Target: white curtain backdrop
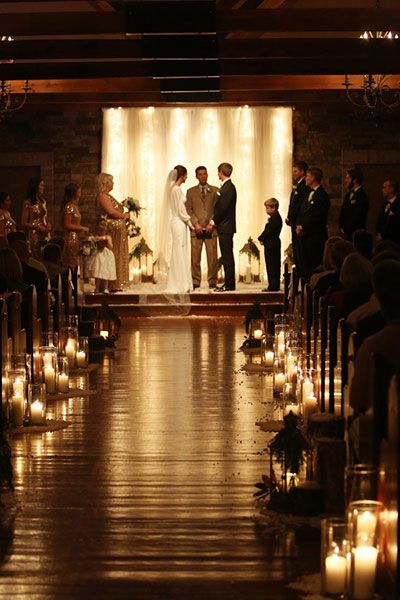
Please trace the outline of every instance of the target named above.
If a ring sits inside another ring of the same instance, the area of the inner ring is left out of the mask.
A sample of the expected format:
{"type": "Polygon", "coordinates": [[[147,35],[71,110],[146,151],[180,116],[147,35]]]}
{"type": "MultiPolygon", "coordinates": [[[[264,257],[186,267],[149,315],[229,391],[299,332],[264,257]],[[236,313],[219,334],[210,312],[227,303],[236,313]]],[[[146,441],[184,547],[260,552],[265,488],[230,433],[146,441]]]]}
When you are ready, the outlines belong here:
{"type": "MultiPolygon", "coordinates": [[[[220,162],[230,162],[233,166],[232,180],[237,187],[237,233],[234,238],[235,258],[250,235],[255,241],[262,231],[266,221],[264,201],[273,196],[279,200],[281,217],[285,220],[291,189],[292,146],[292,109],[284,107],[242,107],[136,108],[103,109],[103,134],[102,171],[114,175],[114,194],[117,200],[122,200],[128,196],[138,199],[144,208],[138,221],[147,242],[157,257],[156,238],[157,217],[167,173],[177,164],[183,164],[188,170],[186,189],[198,183],[194,173],[197,166],[206,165],[209,175],[209,183],[218,186],[217,167],[220,162]]],[[[284,223],[281,236],[282,244],[282,261],[284,251],[290,242],[290,229],[284,223]]]]}

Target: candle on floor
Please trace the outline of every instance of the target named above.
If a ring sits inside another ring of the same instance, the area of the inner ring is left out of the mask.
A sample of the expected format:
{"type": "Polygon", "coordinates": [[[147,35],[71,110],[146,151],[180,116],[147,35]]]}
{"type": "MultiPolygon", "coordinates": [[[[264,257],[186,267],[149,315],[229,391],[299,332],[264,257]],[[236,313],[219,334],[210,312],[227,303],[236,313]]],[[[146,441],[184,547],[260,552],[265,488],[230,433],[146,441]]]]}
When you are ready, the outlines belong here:
{"type": "Polygon", "coordinates": [[[347,562],[346,557],[342,556],[335,552],[325,558],[325,592],[329,594],[342,594],[346,592],[347,566],[347,562]]]}
{"type": "Polygon", "coordinates": [[[294,487],[298,486],[299,482],[299,478],[297,473],[286,472],[286,486],[288,491],[291,487],[294,487]]]}
{"type": "Polygon", "coordinates": [[[377,522],[376,516],[369,511],[365,511],[358,515],[357,520],[357,539],[358,543],[370,543],[370,540],[374,538],[377,522]]]}
{"type": "Polygon", "coordinates": [[[12,419],[14,426],[18,427],[23,425],[24,413],[24,399],[23,395],[17,390],[12,397],[11,402],[12,419]]]}
{"type": "Polygon", "coordinates": [[[299,415],[299,408],[300,408],[298,404],[290,403],[292,404],[286,404],[284,408],[284,416],[288,415],[291,412],[296,415],[299,415]]]}
{"type": "Polygon", "coordinates": [[[139,284],[139,278],[140,270],[137,268],[133,268],[132,272],[133,284],[139,284]]]}
{"type": "Polygon", "coordinates": [[[373,597],[375,588],[375,578],[378,552],[377,548],[370,546],[360,546],[353,549],[354,567],[352,597],[356,600],[368,600],[373,597]]]}
{"type": "Polygon", "coordinates": [[[76,361],[77,367],[84,367],[86,364],[86,355],[84,351],[77,351],[76,356],[76,361]]]}
{"type": "Polygon", "coordinates": [[[303,415],[304,423],[307,424],[310,417],[313,413],[317,411],[317,400],[313,394],[311,394],[304,399],[303,400],[303,415]]]}
{"type": "Polygon", "coordinates": [[[279,373],[275,374],[274,381],[274,387],[275,391],[280,392],[282,392],[284,387],[285,381],[285,374],[281,372],[282,373],[279,373]]]}
{"type": "Polygon", "coordinates": [[[46,352],[43,356],[43,361],[44,367],[48,366],[52,366],[53,355],[49,352],[46,352]]]}
{"type": "Polygon", "coordinates": [[[244,278],[245,283],[251,283],[251,267],[247,265],[245,275],[245,280],[244,278]]]}
{"type": "Polygon", "coordinates": [[[58,379],[58,391],[62,393],[64,393],[68,392],[69,388],[69,377],[67,373],[60,373],[58,379]]]}
{"type": "Polygon", "coordinates": [[[31,405],[31,424],[34,425],[42,424],[44,419],[43,418],[43,403],[39,400],[35,400],[31,405]]]}
{"type": "Polygon", "coordinates": [[[75,362],[75,340],[69,338],[65,347],[65,353],[68,359],[69,365],[71,367],[73,367],[75,362]]]}
{"type": "Polygon", "coordinates": [[[281,331],[278,335],[278,341],[277,339],[278,347],[281,345],[285,345],[285,336],[284,332],[281,331]]]}
{"type": "Polygon", "coordinates": [[[284,358],[286,349],[285,344],[279,344],[278,347],[278,354],[279,358],[284,358]]]}
{"type": "Polygon", "coordinates": [[[46,388],[47,393],[55,393],[56,389],[55,382],[55,371],[53,367],[52,366],[48,366],[44,368],[44,376],[46,388]]]}
{"type": "Polygon", "coordinates": [[[269,367],[272,367],[274,362],[274,352],[272,351],[266,351],[264,357],[265,365],[269,367]]]}
{"type": "Polygon", "coordinates": [[[254,339],[255,339],[259,340],[262,339],[263,333],[264,332],[260,329],[255,329],[254,332],[254,339]]]}
{"type": "Polygon", "coordinates": [[[310,380],[309,378],[305,378],[302,385],[302,394],[304,399],[312,394],[313,394],[314,388],[313,384],[310,380]]]}

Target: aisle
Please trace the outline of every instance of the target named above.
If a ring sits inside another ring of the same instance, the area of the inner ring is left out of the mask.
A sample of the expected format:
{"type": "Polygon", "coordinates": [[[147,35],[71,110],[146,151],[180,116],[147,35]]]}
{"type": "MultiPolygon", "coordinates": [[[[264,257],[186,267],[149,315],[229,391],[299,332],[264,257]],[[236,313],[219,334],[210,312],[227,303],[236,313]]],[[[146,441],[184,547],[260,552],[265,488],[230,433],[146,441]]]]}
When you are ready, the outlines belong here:
{"type": "Polygon", "coordinates": [[[71,425],[64,431],[13,438],[16,492],[19,504],[9,556],[0,572],[0,597],[16,599],[169,599],[266,599],[295,598],[281,583],[304,571],[304,560],[295,546],[278,539],[275,545],[258,538],[252,518],[254,483],[265,469],[265,457],[260,455],[266,439],[254,424],[267,411],[262,402],[271,394],[260,377],[239,372],[244,356],[236,351],[243,338],[243,325],[235,319],[135,319],[125,326],[114,356],[105,356],[104,364],[90,382],[100,390],[96,396],[53,402],[55,416],[66,416],[71,425]]]}

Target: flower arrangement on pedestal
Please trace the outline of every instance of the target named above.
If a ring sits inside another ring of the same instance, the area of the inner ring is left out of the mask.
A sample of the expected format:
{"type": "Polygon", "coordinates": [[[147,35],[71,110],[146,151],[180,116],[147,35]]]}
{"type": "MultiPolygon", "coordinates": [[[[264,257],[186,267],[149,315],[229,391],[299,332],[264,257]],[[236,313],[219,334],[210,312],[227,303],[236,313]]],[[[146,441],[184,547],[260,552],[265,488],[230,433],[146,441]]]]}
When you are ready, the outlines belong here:
{"type": "Polygon", "coordinates": [[[133,217],[137,218],[143,207],[140,206],[139,200],[135,199],[131,197],[127,197],[122,201],[121,205],[131,214],[130,219],[126,221],[127,233],[129,238],[137,237],[140,233],[141,229],[136,223],[133,217]]]}

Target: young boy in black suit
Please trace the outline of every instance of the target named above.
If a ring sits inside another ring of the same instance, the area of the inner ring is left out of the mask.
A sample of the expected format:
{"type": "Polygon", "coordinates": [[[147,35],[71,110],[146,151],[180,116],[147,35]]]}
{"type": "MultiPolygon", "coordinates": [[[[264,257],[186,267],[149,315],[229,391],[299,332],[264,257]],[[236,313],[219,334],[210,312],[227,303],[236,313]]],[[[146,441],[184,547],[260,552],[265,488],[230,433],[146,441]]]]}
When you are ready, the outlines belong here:
{"type": "Polygon", "coordinates": [[[264,251],[268,280],[268,288],[261,291],[279,291],[280,287],[281,250],[280,232],[282,228],[282,219],[278,211],[279,207],[279,201],[273,197],[264,202],[267,214],[269,218],[262,233],[258,238],[260,242],[264,247],[264,251]]]}

